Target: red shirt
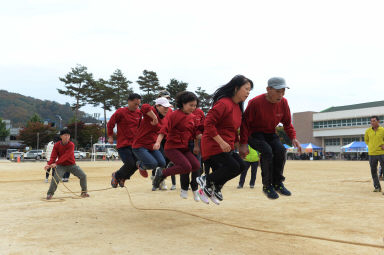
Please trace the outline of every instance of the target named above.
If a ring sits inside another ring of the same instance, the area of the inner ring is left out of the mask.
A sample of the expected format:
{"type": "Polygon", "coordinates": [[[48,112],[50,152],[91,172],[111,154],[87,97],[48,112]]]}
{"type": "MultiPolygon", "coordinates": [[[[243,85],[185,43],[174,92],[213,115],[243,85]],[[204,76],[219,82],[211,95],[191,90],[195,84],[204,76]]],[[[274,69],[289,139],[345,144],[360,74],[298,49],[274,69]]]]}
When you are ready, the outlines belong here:
{"type": "Polygon", "coordinates": [[[224,141],[228,143],[234,151],[234,145],[235,141],[238,141],[238,130],[241,124],[242,113],[240,108],[238,104],[234,103],[231,98],[226,98],[221,99],[216,102],[212,109],[210,109],[206,117],[204,127],[204,132],[202,137],[201,146],[201,153],[204,160],[208,159],[211,156],[219,154],[223,152],[219,145],[213,138],[218,135],[220,135],[224,141]]]}
{"type": "Polygon", "coordinates": [[[255,132],[260,132],[270,134],[276,133],[275,129],[278,124],[282,122],[284,129],[288,136],[292,139],[296,138],[296,132],[291,122],[291,115],[289,106],[287,100],[283,97],[281,101],[277,103],[273,103],[269,102],[266,98],[266,94],[262,94],[250,100],[246,109],[244,113],[240,131],[240,144],[247,144],[250,135],[255,132]]]}
{"type": "Polygon", "coordinates": [[[195,122],[196,115],[192,114],[187,114],[183,112],[183,111],[179,109],[167,115],[167,120],[165,126],[164,124],[159,133],[166,135],[166,141],[164,149],[166,150],[171,149],[188,149],[188,142],[196,137],[197,126],[195,122]]]}
{"type": "MultiPolygon", "coordinates": [[[[149,150],[153,150],[153,146],[157,139],[158,134],[162,126],[166,121],[166,117],[164,117],[161,119],[155,107],[148,104],[142,104],[141,110],[143,117],[141,121],[136,135],[132,144],[132,148],[138,148],[143,147],[149,150]],[[153,119],[146,114],[152,110],[157,117],[158,120],[158,124],[154,126],[151,123],[153,119]]],[[[170,114],[172,108],[169,109],[166,116],[170,114]]]]}
{"type": "Polygon", "coordinates": [[[117,148],[125,147],[127,146],[131,146],[133,142],[135,136],[137,132],[138,126],[142,116],[141,110],[137,109],[134,111],[130,111],[128,107],[124,107],[126,108],[121,108],[117,110],[111,117],[107,124],[108,130],[108,136],[113,136],[113,129],[117,123],[117,148]]]}
{"type": "Polygon", "coordinates": [[[197,108],[191,113],[195,115],[195,122],[197,126],[197,135],[200,134],[202,134],[204,130],[204,125],[205,115],[203,111],[199,108],[197,108]]]}
{"type": "Polygon", "coordinates": [[[65,145],[60,141],[56,143],[55,144],[52,151],[50,161],[46,164],[50,165],[54,163],[56,163],[56,165],[68,166],[69,165],[75,165],[74,148],[75,147],[73,142],[70,141],[65,145]],[[59,159],[56,161],[57,157],[59,159]]]}

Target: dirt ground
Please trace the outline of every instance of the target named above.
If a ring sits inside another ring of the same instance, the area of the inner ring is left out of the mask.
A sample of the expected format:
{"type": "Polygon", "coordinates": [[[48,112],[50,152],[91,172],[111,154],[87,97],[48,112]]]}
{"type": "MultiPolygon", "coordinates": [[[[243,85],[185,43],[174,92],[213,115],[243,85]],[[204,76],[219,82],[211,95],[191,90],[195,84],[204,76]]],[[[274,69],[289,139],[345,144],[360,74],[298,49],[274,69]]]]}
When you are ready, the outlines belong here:
{"type": "MultiPolygon", "coordinates": [[[[180,198],[179,181],[177,177],[178,188],[174,191],[151,191],[150,179],[144,179],[137,173],[125,183],[136,207],[155,210],[138,210],[132,206],[126,188],[121,188],[93,191],[110,187],[110,176],[112,171],[120,167],[121,162],[79,162],[80,167],[87,173],[91,198],[80,199],[68,192],[61,183],[55,195],[56,199],[49,202],[44,200],[49,184],[44,182],[43,162],[12,163],[7,161],[0,161],[0,254],[323,254],[384,254],[384,197],[382,193],[374,193],[368,162],[326,161],[288,161],[285,169],[286,185],[294,194],[290,197],[281,197],[274,201],[268,200],[261,191],[261,181],[259,168],[255,189],[251,189],[246,184],[242,190],[236,189],[238,178],[227,183],[223,190],[224,200],[220,206],[193,201],[192,192],[186,200],[180,198]]],[[[80,188],[78,179],[72,176],[66,186],[79,194],[80,188]]],[[[170,188],[170,180],[166,180],[170,188]]]]}

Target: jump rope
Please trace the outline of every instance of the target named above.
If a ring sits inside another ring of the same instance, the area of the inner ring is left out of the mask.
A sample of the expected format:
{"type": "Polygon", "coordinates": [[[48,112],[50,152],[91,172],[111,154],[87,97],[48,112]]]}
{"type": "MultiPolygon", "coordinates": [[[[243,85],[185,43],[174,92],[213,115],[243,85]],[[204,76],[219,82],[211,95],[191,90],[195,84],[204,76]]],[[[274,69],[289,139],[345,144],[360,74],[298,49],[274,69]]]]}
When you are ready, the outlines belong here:
{"type": "MultiPolygon", "coordinates": [[[[141,211],[159,211],[174,212],[186,215],[229,227],[245,230],[262,233],[266,233],[270,234],[286,236],[297,237],[308,239],[318,240],[351,245],[368,247],[384,249],[384,245],[381,245],[366,243],[350,241],[337,239],[321,237],[309,235],[293,233],[284,232],[267,230],[237,225],[216,220],[188,212],[176,209],[164,208],[144,208],[136,206],[133,202],[128,187],[124,186],[128,196],[130,205],[135,209],[141,211]]],[[[61,202],[65,201],[65,198],[82,199],[81,195],[79,195],[74,192],[63,183],[62,184],[69,192],[63,191],[61,192],[65,193],[71,193],[76,197],[72,197],[52,198],[51,200],[47,200],[42,198],[41,200],[47,202],[61,202]]],[[[103,191],[113,189],[112,187],[100,189],[90,190],[86,191],[91,192],[103,191]]],[[[58,183],[53,176],[52,179],[58,187],[58,183]]],[[[55,174],[60,181],[60,178],[55,170],[55,174]]],[[[49,172],[46,170],[47,174],[49,172]]],[[[384,237],[383,240],[384,243],[384,237]]]]}

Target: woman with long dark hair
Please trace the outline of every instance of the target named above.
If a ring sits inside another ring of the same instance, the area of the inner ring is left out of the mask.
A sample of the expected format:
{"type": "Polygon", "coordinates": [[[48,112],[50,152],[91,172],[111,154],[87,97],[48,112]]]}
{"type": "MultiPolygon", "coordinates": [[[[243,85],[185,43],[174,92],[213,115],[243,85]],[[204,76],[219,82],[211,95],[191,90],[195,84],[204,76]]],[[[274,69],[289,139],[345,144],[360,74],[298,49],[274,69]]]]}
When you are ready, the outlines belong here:
{"type": "Polygon", "coordinates": [[[253,86],[253,82],[249,79],[242,75],[235,75],[230,82],[222,86],[213,93],[213,105],[206,117],[204,127],[204,131],[201,142],[201,152],[204,161],[208,161],[214,171],[206,176],[197,177],[197,182],[201,187],[199,194],[202,201],[208,203],[208,198],[218,205],[223,199],[221,190],[225,183],[243,172],[245,168],[244,162],[236,152],[234,152],[235,144],[239,140],[238,133],[241,124],[242,116],[244,109],[244,102],[248,97],[253,86]]]}

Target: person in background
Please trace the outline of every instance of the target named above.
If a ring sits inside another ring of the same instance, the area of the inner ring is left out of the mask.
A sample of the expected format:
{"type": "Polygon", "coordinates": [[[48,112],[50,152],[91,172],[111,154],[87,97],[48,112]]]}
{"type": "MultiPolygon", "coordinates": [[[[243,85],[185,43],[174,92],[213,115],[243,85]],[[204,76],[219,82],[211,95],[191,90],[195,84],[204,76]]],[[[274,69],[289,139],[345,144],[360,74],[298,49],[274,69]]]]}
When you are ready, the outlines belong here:
{"type": "MultiPolygon", "coordinates": [[[[47,144],[46,154],[46,158],[47,162],[48,163],[51,157],[51,154],[55,143],[61,140],[60,139],[60,138],[57,134],[53,139],[52,141],[47,144]]],[[[45,177],[45,182],[48,183],[48,180],[51,168],[49,168],[46,170],[45,177]]],[[[52,168],[52,178],[55,174],[55,168],[52,168]]]]}
{"type": "Polygon", "coordinates": [[[246,166],[244,171],[241,173],[240,177],[239,184],[237,187],[238,189],[242,189],[245,182],[245,179],[249,168],[251,167],[251,176],[249,186],[253,189],[255,185],[257,171],[259,160],[259,153],[255,150],[248,146],[249,152],[244,161],[245,165],[246,166]]]}
{"type": "Polygon", "coordinates": [[[61,141],[56,143],[53,148],[49,162],[47,164],[44,168],[46,170],[50,168],[56,168],[56,173],[53,177],[47,194],[47,200],[51,200],[57,188],[57,185],[60,181],[65,172],[70,172],[74,175],[80,179],[81,192],[80,196],[84,198],[90,196],[87,192],[87,179],[86,175],[80,167],[76,165],[74,154],[74,143],[70,141],[70,133],[68,129],[64,129],[60,131],[60,135],[61,141]]]}
{"type": "Polygon", "coordinates": [[[373,181],[374,188],[373,192],[381,192],[381,187],[379,179],[377,173],[377,168],[379,161],[382,167],[384,164],[384,128],[380,126],[380,121],[378,116],[372,116],[370,120],[371,122],[371,127],[366,130],[364,139],[366,144],[368,145],[369,162],[371,170],[371,174],[373,181]]]}
{"type": "MultiPolygon", "coordinates": [[[[113,145],[113,130],[116,124],[117,126],[117,149],[120,157],[123,162],[123,166],[119,170],[112,173],[111,185],[114,189],[119,185],[120,187],[124,187],[125,180],[130,178],[137,170],[136,162],[136,158],[133,153],[132,149],[132,145],[134,138],[137,133],[138,127],[142,117],[142,114],[139,108],[141,101],[141,95],[134,93],[128,96],[128,106],[123,108],[119,108],[111,117],[107,124],[108,130],[108,142],[113,145]]],[[[139,170],[140,175],[147,179],[148,175],[147,170],[140,169],[139,170]]]]}

